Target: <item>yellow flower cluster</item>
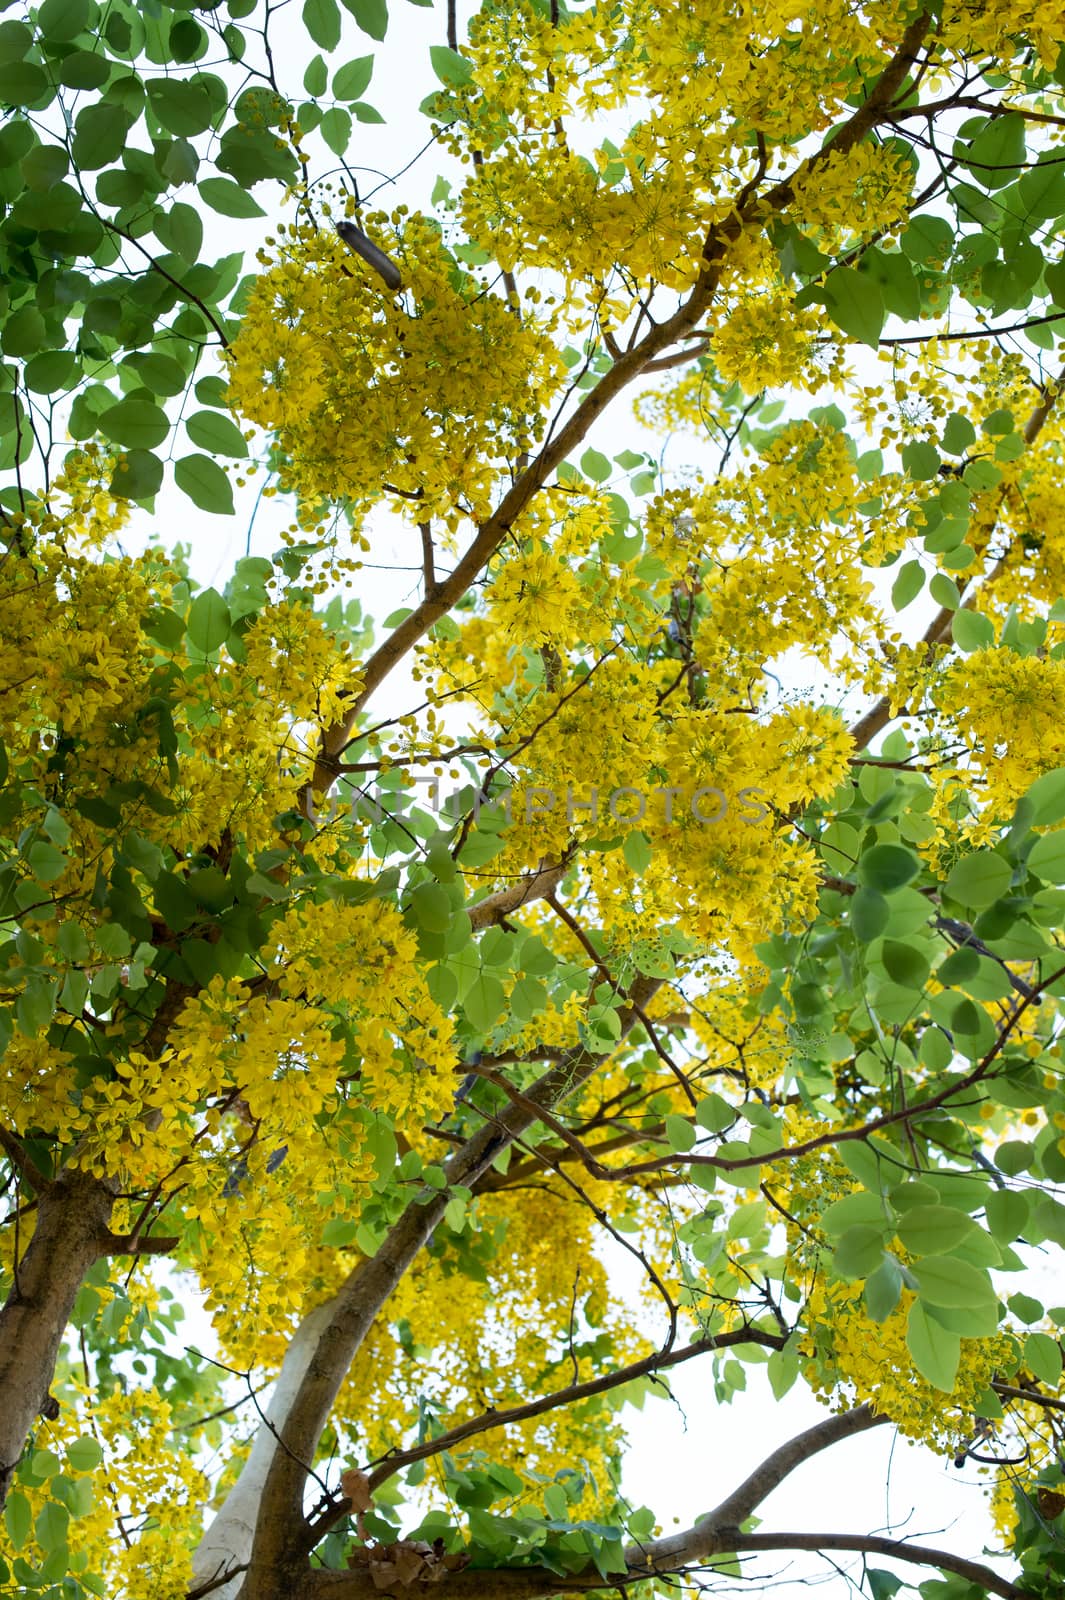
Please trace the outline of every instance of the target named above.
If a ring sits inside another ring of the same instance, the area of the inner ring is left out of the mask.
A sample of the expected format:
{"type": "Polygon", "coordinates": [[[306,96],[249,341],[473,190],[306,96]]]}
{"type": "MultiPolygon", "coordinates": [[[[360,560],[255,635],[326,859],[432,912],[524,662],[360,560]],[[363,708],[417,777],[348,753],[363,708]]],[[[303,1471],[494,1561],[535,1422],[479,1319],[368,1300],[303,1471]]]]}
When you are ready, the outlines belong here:
{"type": "Polygon", "coordinates": [[[753,394],[770,387],[795,384],[816,388],[825,380],[820,370],[809,371],[815,337],[821,323],[814,310],[795,310],[793,297],[780,292],[746,299],[717,315],[712,347],[715,365],[723,380],[739,382],[746,393],[753,394]]]}
{"type": "Polygon", "coordinates": [[[417,961],[417,939],[394,908],[378,901],[353,906],[331,902],[299,906],[282,920],[277,934],[284,953],[284,966],[279,976],[284,993],[340,1008],[355,1022],[363,1092],[370,1106],[416,1125],[437,1120],[453,1101],[456,1059],[452,1040],[453,1024],[428,993],[424,965],[417,961]]]}
{"type": "MultiPolygon", "coordinates": [[[[580,13],[549,18],[527,3],[487,10],[470,27],[469,81],[440,99],[441,135],[457,153],[479,152],[475,172],[459,199],[465,228],[505,267],[534,266],[562,273],[581,296],[607,281],[606,262],[622,268],[630,279],[684,289],[698,273],[707,229],[728,215],[733,196],[754,168],[749,130],[756,127],[769,144],[788,146],[797,138],[828,127],[885,45],[899,38],[907,15],[904,7],[886,3],[860,13],[837,0],[811,11],[788,0],[766,6],[738,8],[720,0],[694,6],[686,0],[628,0],[622,5],[595,4],[580,13]],[[604,142],[587,156],[589,122],[618,105],[639,101],[645,112],[617,146],[604,142]]],[[[902,178],[878,171],[879,152],[870,150],[846,176],[834,174],[823,200],[854,237],[876,231],[882,204],[896,205],[902,178]]],[[[629,284],[618,305],[636,305],[629,284]]]]}
{"type": "Polygon", "coordinates": [[[237,338],[229,349],[231,403],[243,415],[277,434],[283,456],[282,485],[296,491],[312,524],[323,501],[343,498],[358,512],[379,499],[382,486],[421,520],[439,516],[453,529],[465,517],[486,518],[495,486],[538,434],[544,409],[559,387],[563,370],[559,357],[530,312],[520,318],[508,304],[463,272],[428,222],[398,216],[365,218],[365,226],[394,259],[403,277],[404,294],[392,296],[334,235],[299,227],[286,233],[279,255],[258,278],[237,338]]]}
{"type": "Polygon", "coordinates": [[[1015,1342],[1006,1334],[962,1340],[958,1373],[948,1399],[914,1368],[906,1341],[907,1318],[915,1296],[904,1288],[897,1308],[882,1322],[874,1323],[862,1306],[863,1285],[817,1282],[807,1301],[808,1359],[805,1375],[817,1393],[838,1396],[845,1387],[850,1402],[871,1402],[877,1411],[891,1419],[905,1435],[923,1440],[946,1454],[955,1449],[958,1435],[970,1425],[975,1406],[998,1369],[1011,1364],[1015,1342]]]}
{"type": "Polygon", "coordinates": [[[292,716],[326,727],[341,719],[345,710],[340,690],[349,693],[358,688],[358,676],[323,619],[313,614],[306,606],[287,601],[263,609],[242,638],[245,667],[271,705],[286,707],[292,716]]]}
{"type": "MultiPolygon", "coordinates": [[[[202,1508],[209,1484],[174,1433],[172,1407],[155,1387],[120,1387],[117,1381],[108,1394],[89,1390],[82,1379],[67,1380],[76,1403],[63,1403],[58,1419],[39,1424],[30,1461],[33,1480],[17,1480],[13,1493],[28,1502],[32,1529],[44,1532],[37,1519],[47,1505],[75,1505],[65,1531],[69,1570],[93,1593],[105,1593],[114,1600],[182,1600],[191,1583],[191,1559],[202,1525],[202,1508]],[[125,1537],[115,1537],[115,1505],[125,1512],[125,1537]],[[97,1466],[82,1466],[81,1460],[99,1462],[97,1466]]],[[[40,1570],[53,1552],[54,1545],[44,1546],[34,1530],[16,1551],[9,1533],[10,1522],[0,1522],[0,1555],[10,1563],[16,1557],[40,1570]]]]}
{"type": "Polygon", "coordinates": [[[538,544],[503,564],[487,595],[493,632],[515,636],[522,644],[533,645],[569,643],[578,631],[584,608],[580,586],[571,568],[554,549],[538,544]]]}
{"type": "Polygon", "coordinates": [[[1065,662],[1021,656],[1005,649],[976,651],[952,667],[935,694],[940,709],[951,719],[965,739],[993,810],[1010,807],[1040,774],[1065,765],[1065,662]]]}
{"type": "MultiPolygon", "coordinates": [[[[494,1241],[483,1284],[466,1277],[459,1297],[444,1261],[425,1257],[398,1287],[390,1303],[388,1320],[381,1319],[359,1354],[340,1396],[339,1409],[358,1430],[367,1455],[375,1456],[385,1451],[404,1427],[417,1428],[427,1403],[440,1402],[454,1423],[481,1412],[487,1392],[498,1410],[521,1403],[536,1382],[559,1386],[574,1381],[573,1359],[577,1359],[579,1379],[592,1376],[592,1361],[585,1355],[569,1356],[574,1318],[585,1320],[619,1366],[649,1352],[628,1308],[609,1304],[606,1272],[596,1256],[591,1214],[542,1189],[522,1188],[520,1192],[487,1195],[478,1201],[476,1216],[466,1226],[479,1238],[494,1241]],[[389,1411],[376,1414],[364,1401],[369,1390],[390,1395],[389,1411]]],[[[507,1429],[506,1458],[526,1481],[517,1503],[538,1504],[541,1492],[536,1478],[550,1480],[565,1467],[582,1466],[588,1480],[574,1516],[593,1516],[610,1504],[612,1461],[622,1436],[610,1399],[595,1399],[581,1406],[563,1408],[507,1429]]],[[[458,1457],[475,1455],[479,1442],[476,1438],[458,1457]]],[[[596,1199],[607,1201],[603,1186],[592,1184],[596,1199]]]]}
{"type": "Polygon", "coordinates": [[[823,253],[831,255],[869,235],[889,233],[907,216],[913,188],[915,165],[900,151],[862,142],[846,152],[830,152],[825,158],[811,161],[792,183],[793,199],[787,215],[808,233],[823,253]]]}

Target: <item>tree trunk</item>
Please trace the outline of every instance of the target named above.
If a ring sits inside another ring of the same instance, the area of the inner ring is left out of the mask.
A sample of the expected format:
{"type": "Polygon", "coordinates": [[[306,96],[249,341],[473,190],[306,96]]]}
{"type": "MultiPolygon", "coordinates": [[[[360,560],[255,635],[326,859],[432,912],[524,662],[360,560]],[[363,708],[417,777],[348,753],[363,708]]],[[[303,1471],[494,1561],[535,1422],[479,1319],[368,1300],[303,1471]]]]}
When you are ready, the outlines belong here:
{"type": "Polygon", "coordinates": [[[105,1249],[114,1196],[98,1179],[76,1171],[59,1178],[38,1195],[35,1230],[27,1250],[15,1268],[14,1285],[0,1313],[0,1505],[4,1504],[15,1469],[35,1421],[48,1395],[62,1338],[84,1277],[105,1249]]]}
{"type": "Polygon", "coordinates": [[[256,1433],[251,1451],[225,1501],[201,1539],[193,1559],[194,1588],[233,1570],[235,1576],[211,1592],[212,1600],[234,1600],[241,1586],[241,1575],[249,1562],[262,1491],[277,1447],[277,1439],[285,1426],[288,1414],[316,1349],[321,1331],[328,1322],[333,1308],[332,1300],[315,1307],[302,1320],[289,1345],[263,1422],[256,1433]]]}

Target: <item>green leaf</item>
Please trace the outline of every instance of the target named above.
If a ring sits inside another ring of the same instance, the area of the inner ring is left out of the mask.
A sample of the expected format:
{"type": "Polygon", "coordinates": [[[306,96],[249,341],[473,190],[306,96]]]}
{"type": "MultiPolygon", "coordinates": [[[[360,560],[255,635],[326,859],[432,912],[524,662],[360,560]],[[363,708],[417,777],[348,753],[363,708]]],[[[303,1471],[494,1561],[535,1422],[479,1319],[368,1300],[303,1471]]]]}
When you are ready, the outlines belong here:
{"type": "Polygon", "coordinates": [[[878,345],[886,314],[883,297],[877,284],[870,278],[848,267],[837,267],[826,276],[823,290],[826,308],[833,321],[846,333],[875,349],[878,345]]]}
{"type": "Polygon", "coordinates": [[[1008,112],[1002,115],[988,118],[984,128],[972,141],[967,152],[956,146],[956,152],[981,186],[990,190],[1001,188],[1013,180],[1026,158],[1025,117],[1019,112],[1008,112]]]}
{"type": "Polygon", "coordinates": [[[328,1220],[322,1229],[321,1244],[327,1248],[344,1248],[354,1243],[359,1224],[356,1220],[342,1217],[335,1217],[328,1220]]]}
{"type": "Polygon", "coordinates": [[[67,1463],[74,1471],[89,1472],[95,1469],[103,1459],[103,1452],[96,1439],[91,1436],[81,1436],[70,1443],[66,1449],[67,1463]]]}
{"type": "Polygon", "coordinates": [[[895,1310],[901,1294],[902,1280],[900,1271],[895,1261],[886,1255],[880,1265],[867,1277],[864,1288],[864,1298],[870,1317],[877,1323],[883,1322],[895,1310]]]}
{"type": "Polygon", "coordinates": [[[38,12],[37,20],[42,33],[51,40],[62,41],[72,40],[87,27],[89,18],[90,0],[45,0],[38,12]]]}
{"type": "Polygon", "coordinates": [[[961,1337],[945,1329],[930,1316],[919,1300],[911,1306],[907,1323],[907,1345],[916,1370],[931,1384],[945,1393],[950,1393],[954,1386],[960,1359],[961,1337]]]}
{"type": "Polygon", "coordinates": [[[21,1549],[29,1535],[32,1523],[32,1512],[30,1502],[21,1491],[14,1490],[9,1494],[4,1511],[5,1525],[14,1550],[21,1549]]]}
{"type": "Polygon", "coordinates": [[[360,100],[371,80],[375,60],[371,54],[351,61],[338,69],[333,78],[332,91],[335,98],[348,101],[360,100]]]}
{"type": "Polygon", "coordinates": [[[955,582],[944,573],[940,572],[932,578],[929,588],[932,599],[946,609],[955,610],[961,605],[961,595],[955,582]]]}
{"type": "Polygon", "coordinates": [[[42,351],[27,363],[25,371],[26,386],[35,393],[54,393],[68,389],[78,378],[80,374],[78,358],[73,351],[56,351],[42,351]]]}
{"type": "Polygon", "coordinates": [[[179,459],[175,465],[175,482],[200,510],[218,514],[232,514],[234,510],[232,485],[224,470],[209,458],[199,454],[192,454],[179,459]]]}
{"type": "Polygon", "coordinates": [[[187,625],[188,636],[193,646],[205,655],[214,653],[227,639],[232,625],[232,621],[228,605],[222,596],[213,588],[208,588],[194,599],[189,611],[187,625]]]}
{"type": "Polygon", "coordinates": [[[99,89],[111,77],[111,64],[103,55],[87,50],[75,50],[60,61],[58,74],[59,80],[64,86],[77,90],[99,89]]]}
{"type": "Polygon", "coordinates": [[[666,1137],[672,1150],[676,1153],[686,1153],[694,1147],[697,1135],[695,1129],[687,1118],[676,1114],[667,1114],[664,1120],[666,1137]]]}
{"type": "Polygon", "coordinates": [[[223,215],[236,218],[264,217],[267,213],[248,192],[229,178],[215,177],[202,180],[197,186],[200,195],[212,209],[223,215]]]}
{"type": "Polygon", "coordinates": [[[163,462],[148,449],[130,449],[123,452],[112,473],[109,486],[115,496],[138,502],[149,500],[158,492],[163,480],[163,462]]]}
{"type": "Polygon", "coordinates": [[[319,130],[324,141],[334,154],[343,155],[349,143],[351,134],[351,117],[348,111],[335,107],[325,113],[322,117],[319,130]]]}
{"type": "Polygon", "coordinates": [[[789,1392],[798,1377],[799,1363],[797,1352],[786,1349],[773,1351],[766,1365],[766,1373],[775,1399],[779,1401],[789,1392]]]}
{"type": "Polygon", "coordinates": [[[447,892],[439,883],[421,883],[413,891],[410,898],[410,909],[415,925],[429,932],[445,932],[453,919],[452,902],[447,892]]]}
{"type": "Polygon", "coordinates": [[[61,877],[69,865],[67,857],[52,844],[42,840],[38,840],[28,846],[25,853],[31,871],[37,882],[50,883],[61,877]]]}
{"type": "Polygon", "coordinates": [[[437,78],[447,87],[461,87],[471,82],[473,74],[472,64],[456,52],[445,46],[435,45],[430,47],[429,53],[432,66],[437,78]]]}
{"type": "Polygon", "coordinates": [[[1027,868],[1045,882],[1053,884],[1065,884],[1065,831],[1043,835],[1038,838],[1027,858],[1027,868]]]}
{"type": "Polygon", "coordinates": [[[38,1542],[46,1553],[50,1553],[66,1544],[69,1532],[70,1514],[66,1507],[55,1502],[47,1502],[38,1513],[35,1524],[35,1534],[38,1542]]]}
{"type": "Polygon", "coordinates": [[[322,55],[315,55],[304,73],[303,84],[305,92],[312,97],[319,97],[325,93],[328,83],[328,69],[322,55]]]}
{"type": "Polygon", "coordinates": [[[607,481],[611,475],[612,469],[610,459],[597,450],[590,447],[581,456],[580,467],[585,476],[594,482],[599,483],[607,481]]]}
{"type": "Polygon", "coordinates": [[[364,101],[359,100],[351,103],[349,108],[354,117],[363,124],[383,124],[385,119],[373,106],[364,101]]]}
{"type": "Polygon", "coordinates": [[[736,1121],[738,1112],[728,1101],[714,1091],[699,1100],[695,1114],[695,1119],[699,1126],[712,1133],[721,1132],[728,1128],[736,1121]]]}
{"type": "Polygon", "coordinates": [[[967,1214],[953,1207],[933,1204],[913,1206],[905,1212],[898,1225],[898,1234],[907,1250],[917,1255],[946,1254],[975,1231],[975,1225],[967,1214]]]}
{"type": "Polygon", "coordinates": [[[902,463],[909,476],[916,481],[924,481],[931,480],[937,475],[940,463],[939,453],[929,441],[917,440],[909,443],[902,447],[901,454],[902,463]]]}
{"type": "Polygon", "coordinates": [[[173,205],[168,213],[165,228],[166,236],[165,241],[169,247],[191,265],[195,265],[199,260],[203,242],[203,225],[199,213],[190,205],[180,202],[173,205]]]}
{"type": "Polygon", "coordinates": [[[888,939],[884,943],[881,957],[885,969],[894,982],[908,988],[921,989],[928,977],[931,963],[923,949],[916,945],[888,939]]]}
{"type": "Polygon", "coordinates": [[[1000,1244],[1011,1244],[1024,1232],[1029,1220],[1031,1208],[1030,1202],[1024,1194],[1003,1189],[993,1191],[988,1195],[985,1205],[985,1214],[988,1227],[994,1239],[1000,1244]]]}
{"type": "MultiPolygon", "coordinates": [[[[386,37],[388,16],[386,0],[344,0],[345,7],[354,17],[360,29],[373,39],[380,41],[386,37]]],[[[425,0],[418,0],[419,4],[425,0]]]]}
{"type": "Polygon", "coordinates": [[[623,845],[623,856],[632,873],[639,875],[646,871],[652,858],[652,846],[646,835],[642,831],[634,830],[626,835],[623,845]]]}
{"type": "Polygon", "coordinates": [[[952,633],[955,644],[966,653],[990,648],[994,645],[995,637],[994,627],[990,619],[984,615],[962,607],[956,611],[952,621],[952,633]]]}
{"type": "Polygon", "coordinates": [[[941,963],[936,972],[937,981],[944,987],[966,983],[976,976],[980,969],[980,959],[976,951],[969,946],[963,945],[941,963]]]}
{"type": "Polygon", "coordinates": [[[323,50],[332,51],[339,43],[341,32],[341,20],[339,8],[335,0],[304,0],[302,14],[304,26],[313,41],[323,50]]]}
{"type": "Polygon", "coordinates": [[[884,1256],[884,1228],[860,1224],[847,1229],[840,1239],[833,1256],[833,1268],[843,1278],[866,1278],[880,1266],[884,1256]]]}
{"type": "Polygon", "coordinates": [[[203,410],[195,413],[186,420],[185,427],[192,442],[205,450],[236,457],[247,456],[247,445],[241,430],[230,417],[215,411],[203,410]]]}
{"type": "Polygon", "coordinates": [[[897,611],[904,609],[922,590],[925,580],[925,574],[921,562],[917,560],[910,560],[901,567],[895,579],[891,593],[892,604],[897,611]]]}
{"type": "Polygon", "coordinates": [[[878,844],[864,851],[858,861],[857,875],[862,885],[887,893],[909,883],[921,870],[920,859],[911,851],[896,844],[878,844]]]}
{"type": "Polygon", "coordinates": [[[84,963],[89,959],[90,947],[84,932],[76,922],[64,922],[59,927],[57,935],[57,945],[64,958],[69,962],[84,963]]]}
{"type": "Polygon", "coordinates": [[[881,935],[888,924],[891,913],[890,904],[884,895],[875,889],[864,887],[858,890],[850,900],[849,911],[850,925],[855,937],[863,943],[868,943],[881,935]]]}
{"type": "Polygon", "coordinates": [[[887,1212],[881,1195],[862,1190],[845,1196],[829,1205],[820,1218],[821,1229],[829,1239],[838,1239],[851,1227],[862,1225],[871,1226],[882,1232],[887,1216],[887,1212]]]}
{"type": "Polygon", "coordinates": [[[993,1286],[987,1272],[953,1256],[941,1254],[927,1257],[915,1263],[908,1269],[917,1280],[921,1297],[929,1305],[960,1309],[976,1309],[995,1304],[997,1299],[993,1286]]]}
{"type": "Polygon", "coordinates": [[[1012,868],[1004,858],[988,848],[971,853],[956,864],[947,877],[945,888],[948,895],[965,906],[976,908],[988,906],[1005,894],[1012,880],[1012,868]]]}
{"type": "Polygon", "coordinates": [[[161,77],[147,83],[147,99],[151,112],[166,131],[181,138],[191,137],[205,132],[216,118],[216,107],[205,85],[173,77],[161,77]]]}
{"type": "Polygon", "coordinates": [[[961,413],[953,413],[947,420],[942,437],[943,448],[947,453],[962,456],[976,441],[976,431],[970,420],[961,413]]]}
{"type": "Polygon", "coordinates": [[[11,107],[35,105],[49,94],[49,80],[40,66],[28,61],[16,61],[0,65],[0,105],[11,107]]]}
{"type": "Polygon", "coordinates": [[[18,357],[28,357],[36,353],[45,337],[45,325],[43,317],[35,305],[25,305],[7,318],[0,336],[0,346],[6,354],[18,357]]]}
{"type": "Polygon", "coordinates": [[[1023,1363],[1042,1382],[1056,1391],[1061,1377],[1063,1364],[1061,1347],[1056,1339],[1045,1333],[1033,1332],[1027,1335],[1024,1342],[1023,1363]]]}
{"type": "Polygon", "coordinates": [[[163,443],[170,431],[170,422],[165,412],[149,399],[130,398],[118,402],[101,416],[98,426],[105,437],[122,446],[151,450],[163,443]]]}
{"type": "Polygon", "coordinates": [[[1023,800],[1031,807],[1030,821],[1033,826],[1048,826],[1065,819],[1065,768],[1058,768],[1041,776],[1027,790],[1023,800]]]}
{"type": "Polygon", "coordinates": [[[936,265],[944,263],[950,256],[955,240],[955,229],[951,222],[940,216],[925,214],[910,218],[909,224],[899,241],[902,252],[915,262],[936,265]]]}
{"type": "Polygon", "coordinates": [[[520,1021],[529,1021],[543,1010],[547,1003],[548,995],[545,986],[537,979],[526,975],[519,978],[514,985],[510,999],[510,1009],[515,1018],[520,1021]]]}
{"type": "Polygon", "coordinates": [[[464,998],[463,1005],[467,1017],[472,1026],[480,1032],[486,1033],[493,1027],[505,1008],[506,997],[503,985],[497,977],[487,973],[480,973],[471,985],[464,998]]]}

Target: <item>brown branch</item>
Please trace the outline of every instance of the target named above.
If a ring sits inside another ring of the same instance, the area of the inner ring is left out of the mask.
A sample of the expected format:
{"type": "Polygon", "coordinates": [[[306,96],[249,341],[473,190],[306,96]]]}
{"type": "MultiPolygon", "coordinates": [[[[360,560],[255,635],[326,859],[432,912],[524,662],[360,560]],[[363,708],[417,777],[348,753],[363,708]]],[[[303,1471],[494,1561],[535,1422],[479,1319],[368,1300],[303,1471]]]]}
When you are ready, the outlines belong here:
{"type": "MultiPolygon", "coordinates": [[[[501,1411],[492,1408],[411,1449],[390,1453],[368,1476],[371,1491],[414,1462],[450,1449],[469,1438],[510,1425],[612,1390],[642,1377],[677,1366],[710,1351],[750,1343],[777,1350],[783,1347],[787,1336],[753,1328],[740,1328],[720,1335],[710,1336],[676,1350],[660,1350],[613,1372],[585,1382],[578,1382],[530,1402],[501,1411]]],[[[349,1502],[343,1500],[314,1524],[313,1533],[318,1540],[333,1524],[347,1513],[349,1502]]]]}
{"type": "MultiPolygon", "coordinates": [[[[449,1575],[447,1586],[448,1600],[543,1600],[547,1597],[600,1589],[623,1589],[628,1585],[683,1571],[686,1566],[748,1547],[747,1541],[759,1536],[741,1534],[735,1519],[744,1520],[792,1471],[826,1448],[887,1421],[866,1405],[829,1418],[775,1450],[740,1487],[716,1509],[679,1534],[627,1546],[623,1553],[624,1566],[606,1582],[595,1568],[563,1576],[540,1569],[467,1570],[449,1575]]],[[[306,1575],[296,1593],[298,1600],[368,1600],[373,1592],[368,1574],[326,1574],[318,1572],[306,1575]]],[[[926,1561],[940,1554],[900,1544],[899,1551],[921,1552],[915,1559],[926,1561]]],[[[1007,1600],[1015,1600],[1016,1590],[993,1589],[1007,1600]]],[[[824,1547],[838,1536],[824,1535],[824,1547]]],[[[763,1538],[792,1538],[764,1534],[763,1538]]]]}
{"type": "MultiPolygon", "coordinates": [[[[707,1522],[716,1527],[739,1527],[790,1473],[812,1456],[842,1440],[886,1422],[888,1418],[879,1414],[869,1405],[863,1405],[843,1413],[837,1414],[793,1437],[768,1455],[741,1485],[695,1526],[707,1522]]],[[[682,1541],[691,1535],[677,1534],[674,1539],[682,1541]]],[[[666,1547],[673,1541],[659,1541],[666,1547]]]]}
{"type": "Polygon", "coordinates": [[[739,1533],[732,1548],[737,1553],[748,1551],[807,1550],[816,1552],[834,1550],[880,1555],[915,1564],[934,1566],[953,1573],[1004,1600],[1016,1600],[1026,1592],[984,1564],[968,1560],[943,1550],[878,1536],[848,1535],[828,1533],[783,1533],[739,1533]]]}
{"type": "Polygon", "coordinates": [[[1015,1026],[1029,1006],[1039,1001],[1043,992],[1065,974],[1064,966],[1033,987],[1009,1015],[994,1044],[971,1071],[941,1091],[925,1099],[856,1127],[815,1136],[798,1144],[748,1156],[732,1157],[672,1152],[668,1155],[617,1167],[605,1167],[572,1134],[560,1133],[577,1153],[584,1166],[594,1177],[608,1181],[623,1181],[685,1166],[704,1166],[724,1171],[767,1166],[779,1161],[796,1159],[822,1148],[850,1142],[863,1142],[883,1128],[899,1124],[908,1129],[914,1119],[942,1105],[982,1080],[1003,1048],[1015,1026]]]}
{"type": "Polygon", "coordinates": [[[1019,1400],[1032,1403],[1047,1409],[1065,1411],[1065,1400],[1045,1394],[1040,1390],[1014,1386],[993,1379],[991,1386],[995,1393],[1004,1398],[1019,1400]]]}
{"type": "Polygon", "coordinates": [[[935,331],[920,335],[887,337],[879,339],[879,346],[885,348],[906,345],[927,343],[934,339],[937,343],[948,342],[960,342],[995,337],[1062,320],[1065,316],[1065,311],[1059,311],[1025,319],[1014,324],[980,328],[972,330],[947,332],[935,331]]]}
{"type": "Polygon", "coordinates": [[[435,591],[436,587],[434,555],[434,549],[430,522],[426,521],[418,524],[422,542],[423,572],[424,589],[426,598],[430,598],[435,591]]]}
{"type": "Polygon", "coordinates": [[[54,1181],[45,1175],[26,1151],[20,1139],[5,1128],[0,1125],[0,1147],[18,1172],[38,1195],[47,1192],[52,1186],[54,1181]]]}
{"type": "Polygon", "coordinates": [[[496,891],[467,910],[473,932],[477,933],[491,926],[497,925],[512,913],[530,902],[550,897],[561,882],[570,864],[569,858],[564,858],[561,862],[544,864],[536,871],[503,889],[496,891]]]}
{"type": "Polygon", "coordinates": [[[135,1233],[119,1235],[108,1232],[102,1241],[102,1251],[110,1255],[156,1255],[169,1253],[176,1249],[181,1239],[177,1236],[139,1236],[135,1233]]]}

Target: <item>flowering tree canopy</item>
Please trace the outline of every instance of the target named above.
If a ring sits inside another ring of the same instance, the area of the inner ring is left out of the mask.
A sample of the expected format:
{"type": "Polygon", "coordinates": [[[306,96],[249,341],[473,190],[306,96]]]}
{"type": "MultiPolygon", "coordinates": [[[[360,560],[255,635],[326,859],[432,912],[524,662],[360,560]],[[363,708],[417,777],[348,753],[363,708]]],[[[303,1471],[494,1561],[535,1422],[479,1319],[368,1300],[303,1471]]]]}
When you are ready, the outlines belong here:
{"type": "Polygon", "coordinates": [[[374,1594],[524,1600],[594,1591],[670,1596],[760,1580],[785,1551],[854,1552],[873,1600],[910,1582],[932,1600],[1065,1594],[1062,1325],[1038,1269],[1065,1248],[1065,1092],[1058,1002],[1065,994],[1065,439],[1057,349],[1065,326],[1065,14],[1058,0],[780,0],[487,0],[471,17],[425,9],[403,19],[440,84],[422,105],[426,162],[447,167],[423,210],[376,210],[352,182],[382,115],[366,100],[385,0],[303,0],[299,17],[269,0],[43,0],[0,20],[0,453],[0,1173],[4,1184],[0,1266],[0,1591],[76,1600],[363,1600],[374,1594]],[[1001,1562],[889,1537],[757,1524],[766,1496],[816,1453],[879,1425],[986,1466],[1001,1562]],[[762,1465],[687,1529],[624,1496],[625,1404],[659,1393],[682,1363],[701,1364],[727,1430],[742,1424],[747,1369],[764,1366],[776,1399],[804,1384],[825,1404],[820,1424],[766,1443],[762,1465]],[[197,553],[231,517],[276,519],[276,548],[207,586],[197,553]],[[375,569],[398,538],[410,603],[374,623],[375,569]],[[182,1294],[195,1281],[214,1326],[216,1358],[181,1332],[182,1294]],[[195,532],[191,554],[154,520],[165,504],[195,532]],[[610,1269],[626,1251],[643,1289],[622,1294],[610,1269]]]}

